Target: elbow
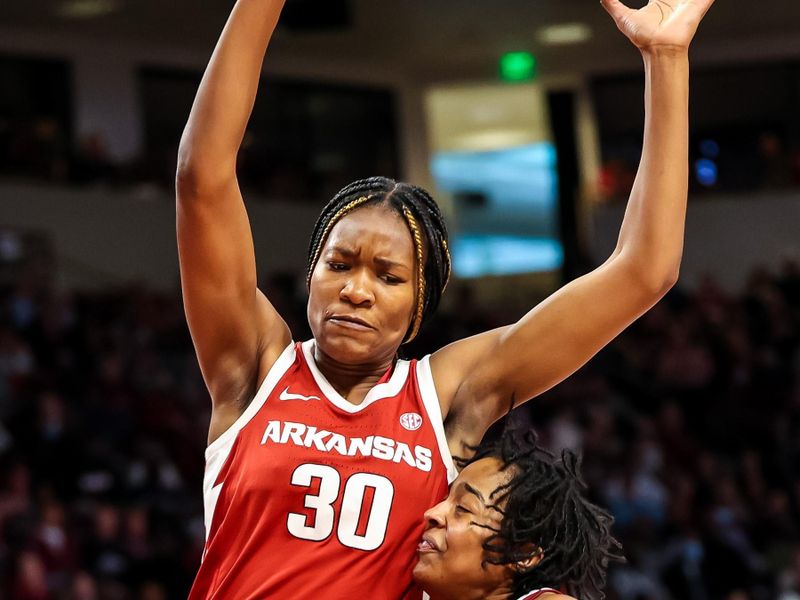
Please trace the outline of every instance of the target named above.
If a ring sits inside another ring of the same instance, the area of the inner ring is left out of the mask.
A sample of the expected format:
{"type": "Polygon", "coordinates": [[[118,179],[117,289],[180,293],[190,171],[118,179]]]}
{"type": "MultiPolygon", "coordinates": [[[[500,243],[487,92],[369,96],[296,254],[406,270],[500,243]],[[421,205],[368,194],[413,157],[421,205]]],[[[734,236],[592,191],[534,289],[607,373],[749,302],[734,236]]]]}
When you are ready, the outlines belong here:
{"type": "Polygon", "coordinates": [[[189,197],[193,197],[199,195],[199,190],[203,187],[201,183],[202,179],[202,170],[198,168],[197,164],[190,160],[183,154],[179,152],[175,182],[178,199],[189,197]]]}
{"type": "Polygon", "coordinates": [[[187,127],[181,138],[178,150],[176,172],[176,180],[179,182],[186,182],[192,177],[196,176],[202,159],[201,153],[196,151],[197,144],[193,142],[187,127]]]}
{"type": "Polygon", "coordinates": [[[659,298],[663,297],[668,292],[676,285],[679,279],[680,269],[679,265],[674,266],[676,267],[667,270],[654,282],[657,290],[659,298]]]}
{"type": "Polygon", "coordinates": [[[176,174],[176,189],[178,193],[178,197],[187,196],[195,196],[200,189],[205,185],[204,181],[207,177],[208,170],[204,168],[202,159],[189,147],[183,142],[182,142],[178,152],[176,174]]]}
{"type": "Polygon", "coordinates": [[[640,274],[639,281],[645,293],[656,302],[668,293],[676,284],[679,278],[679,264],[673,267],[645,270],[645,272],[640,274]]]}
{"type": "Polygon", "coordinates": [[[175,182],[178,201],[185,199],[190,200],[205,197],[213,198],[218,195],[221,190],[232,181],[235,181],[235,167],[231,169],[223,168],[218,164],[214,164],[200,158],[193,156],[191,152],[186,151],[182,148],[179,152],[178,157],[175,182]]]}
{"type": "Polygon", "coordinates": [[[199,198],[213,198],[230,185],[236,183],[236,171],[238,147],[229,147],[207,134],[195,131],[191,118],[181,138],[178,150],[176,172],[176,189],[178,200],[184,199],[195,200],[199,198]]]}
{"type": "Polygon", "coordinates": [[[680,260],[666,262],[633,260],[626,260],[630,258],[623,253],[617,258],[625,263],[628,274],[628,278],[641,292],[642,296],[647,297],[649,303],[655,304],[659,300],[671,289],[676,285],[680,274],[680,260]]]}

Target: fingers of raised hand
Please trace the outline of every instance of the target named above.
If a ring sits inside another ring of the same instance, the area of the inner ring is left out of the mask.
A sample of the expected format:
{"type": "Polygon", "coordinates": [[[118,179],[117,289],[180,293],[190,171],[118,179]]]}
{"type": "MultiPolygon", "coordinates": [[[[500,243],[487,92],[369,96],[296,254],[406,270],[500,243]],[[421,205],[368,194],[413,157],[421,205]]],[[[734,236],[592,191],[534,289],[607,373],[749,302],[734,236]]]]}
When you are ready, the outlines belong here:
{"type": "Polygon", "coordinates": [[[619,0],[600,0],[602,6],[611,16],[618,23],[630,9],[619,0]]]}
{"type": "Polygon", "coordinates": [[[711,7],[714,4],[715,0],[689,0],[690,2],[695,8],[699,14],[699,18],[702,19],[711,7]]]}
{"type": "Polygon", "coordinates": [[[650,0],[650,4],[657,5],[662,15],[662,20],[674,17],[678,22],[691,24],[696,28],[699,23],[703,18],[713,4],[715,0],[650,0]]]}
{"type": "Polygon", "coordinates": [[[706,14],[716,0],[649,0],[649,4],[659,4],[665,10],[672,12],[682,11],[695,16],[700,20],[706,14]]]}

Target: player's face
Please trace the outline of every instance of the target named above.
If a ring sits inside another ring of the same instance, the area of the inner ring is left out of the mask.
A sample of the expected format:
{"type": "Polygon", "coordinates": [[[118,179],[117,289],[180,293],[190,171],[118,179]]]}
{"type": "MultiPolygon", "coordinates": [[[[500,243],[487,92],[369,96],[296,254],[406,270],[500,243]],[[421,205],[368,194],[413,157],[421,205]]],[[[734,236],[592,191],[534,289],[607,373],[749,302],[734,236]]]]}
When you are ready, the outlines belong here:
{"type": "Polygon", "coordinates": [[[330,232],[312,274],[308,307],[309,324],[320,350],[336,361],[347,364],[360,364],[391,360],[405,337],[415,309],[416,271],[415,248],[405,221],[395,211],[379,206],[371,206],[355,210],[341,219],[330,232]]]}
{"type": "Polygon", "coordinates": [[[489,592],[506,589],[510,592],[512,572],[510,567],[483,563],[487,556],[482,544],[492,535],[499,530],[502,517],[493,494],[497,488],[507,482],[512,474],[501,470],[502,463],[497,458],[485,458],[467,466],[452,485],[447,499],[425,512],[426,530],[418,549],[419,560],[413,571],[415,579],[432,598],[456,598],[485,597],[489,592]]]}

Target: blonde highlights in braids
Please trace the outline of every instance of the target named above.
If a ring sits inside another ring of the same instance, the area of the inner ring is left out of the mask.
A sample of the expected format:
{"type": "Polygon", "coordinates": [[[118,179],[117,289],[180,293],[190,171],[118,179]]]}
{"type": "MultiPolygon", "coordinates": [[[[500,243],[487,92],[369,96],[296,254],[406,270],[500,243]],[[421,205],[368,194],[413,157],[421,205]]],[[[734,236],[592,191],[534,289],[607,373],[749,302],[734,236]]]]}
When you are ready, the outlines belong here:
{"type": "Polygon", "coordinates": [[[446,238],[441,238],[441,245],[443,250],[443,254],[446,262],[446,275],[443,286],[442,291],[446,289],[451,277],[452,271],[452,264],[451,257],[448,245],[448,242],[446,238]]]}
{"type": "Polygon", "coordinates": [[[424,246],[423,236],[417,221],[409,209],[403,205],[403,214],[411,231],[415,246],[417,267],[416,276],[417,289],[415,314],[412,323],[410,332],[403,343],[411,342],[417,335],[421,326],[425,301],[426,282],[425,275],[424,246]]]}

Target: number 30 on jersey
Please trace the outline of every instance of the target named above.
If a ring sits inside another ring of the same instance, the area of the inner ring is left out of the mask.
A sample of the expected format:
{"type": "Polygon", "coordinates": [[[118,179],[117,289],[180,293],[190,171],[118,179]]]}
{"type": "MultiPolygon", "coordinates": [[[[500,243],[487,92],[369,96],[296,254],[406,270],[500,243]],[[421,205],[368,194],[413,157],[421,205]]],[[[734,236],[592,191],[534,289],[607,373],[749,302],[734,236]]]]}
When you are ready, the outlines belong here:
{"type": "MultiPolygon", "coordinates": [[[[372,473],[356,473],[349,477],[343,487],[343,494],[336,532],[340,542],[347,547],[367,551],[375,550],[384,542],[395,489],[389,479],[372,473]],[[365,505],[364,500],[370,491],[372,495],[372,502],[365,505]]],[[[315,512],[311,519],[305,514],[290,512],[287,518],[287,528],[292,535],[298,538],[311,541],[322,541],[331,535],[338,518],[333,505],[338,498],[342,487],[340,473],[330,466],[309,463],[301,465],[294,470],[291,479],[291,485],[310,488],[316,479],[320,481],[317,494],[306,493],[304,507],[315,512]]]]}

